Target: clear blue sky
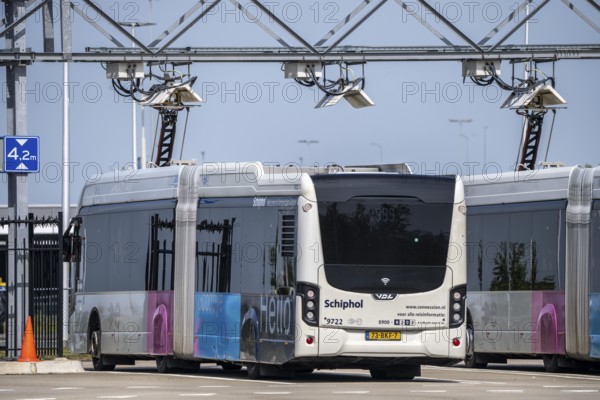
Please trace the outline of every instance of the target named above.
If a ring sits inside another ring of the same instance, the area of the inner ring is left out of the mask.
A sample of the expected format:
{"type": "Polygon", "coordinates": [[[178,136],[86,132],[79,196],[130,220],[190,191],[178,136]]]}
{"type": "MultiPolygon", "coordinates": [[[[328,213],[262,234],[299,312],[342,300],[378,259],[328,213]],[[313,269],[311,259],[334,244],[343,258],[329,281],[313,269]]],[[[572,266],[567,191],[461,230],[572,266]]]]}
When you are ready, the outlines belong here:
{"type": "MultiPolygon", "coordinates": [[[[508,94],[494,87],[486,89],[462,82],[461,64],[457,62],[416,63],[371,63],[366,66],[367,92],[377,105],[367,109],[353,109],[346,101],[328,109],[313,109],[321,94],[284,79],[280,64],[194,64],[191,72],[199,78],[194,88],[206,101],[202,106],[191,110],[182,158],[200,160],[203,151],[206,161],[222,162],[229,161],[299,162],[351,164],[409,162],[419,167],[417,172],[454,173],[458,164],[467,173],[466,161],[479,163],[474,172],[481,172],[484,156],[484,134],[487,130],[486,162],[507,171],[512,169],[517,158],[522,122],[515,112],[499,108],[508,94]],[[473,122],[462,127],[469,140],[459,136],[459,125],[448,122],[449,118],[472,118],[473,122]],[[309,147],[298,143],[301,138],[320,142],[309,147]]],[[[76,203],[85,180],[101,170],[105,172],[121,168],[131,160],[131,104],[115,94],[100,64],[71,64],[72,99],[71,112],[71,149],[73,168],[71,202],[76,203]]],[[[568,108],[558,112],[548,159],[573,164],[600,164],[600,108],[598,100],[600,61],[559,61],[556,66],[557,89],[568,102],[568,108]]],[[[31,204],[61,203],[62,105],[62,65],[37,62],[28,68],[28,134],[41,137],[41,173],[30,175],[29,199],[31,204]]],[[[226,2],[217,11],[178,40],[173,46],[277,46],[275,41],[226,2]]],[[[389,2],[345,41],[345,45],[438,45],[442,43],[393,2],[389,2]]],[[[314,43],[358,4],[358,1],[265,1],[284,20],[314,43]]],[[[531,43],[599,43],[600,35],[578,18],[559,1],[553,1],[531,25],[531,43]]],[[[152,19],[158,26],[138,29],[136,35],[146,43],[193,5],[193,1],[152,1],[152,16],[146,2],[116,2],[111,0],[98,2],[120,20],[147,22],[152,19]]],[[[515,2],[437,2],[440,11],[478,41],[515,7],[515,2]]],[[[88,47],[113,45],[76,15],[73,27],[75,52],[88,47]]],[[[41,52],[40,19],[34,18],[28,22],[27,46],[41,52]]],[[[157,114],[149,109],[145,123],[150,147],[157,114]]],[[[435,21],[432,15],[423,14],[427,21],[446,34],[457,44],[463,43],[435,21]]],[[[544,158],[551,120],[547,117],[539,160],[544,158]]],[[[0,176],[0,204],[7,201],[6,177],[0,176]]],[[[502,77],[509,81],[512,67],[506,62],[502,64],[502,77]]],[[[5,74],[1,73],[2,107],[6,106],[5,74]]],[[[525,35],[522,28],[508,43],[522,43],[525,35]]],[[[174,158],[179,158],[183,128],[181,123],[174,158]]],[[[0,126],[6,127],[6,111],[0,111],[0,126]]],[[[600,25],[599,13],[589,13],[596,24],[600,25]]],[[[574,1],[577,6],[589,11],[584,1],[574,1]]],[[[551,74],[551,63],[543,71],[551,74]]],[[[268,18],[264,15],[261,21],[268,24],[268,18]]]]}

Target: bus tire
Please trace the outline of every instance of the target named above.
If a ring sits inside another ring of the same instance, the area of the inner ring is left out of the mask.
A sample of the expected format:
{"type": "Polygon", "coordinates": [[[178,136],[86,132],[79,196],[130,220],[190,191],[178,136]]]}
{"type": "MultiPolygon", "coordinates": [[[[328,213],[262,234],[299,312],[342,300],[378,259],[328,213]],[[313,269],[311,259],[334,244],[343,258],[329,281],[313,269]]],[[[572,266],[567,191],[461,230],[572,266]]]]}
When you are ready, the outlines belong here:
{"type": "Polygon", "coordinates": [[[160,357],[156,357],[156,363],[157,371],[162,374],[170,373],[173,372],[173,369],[170,364],[171,364],[168,356],[158,356],[160,357]]]}
{"type": "Polygon", "coordinates": [[[92,357],[92,363],[94,370],[99,371],[111,371],[115,369],[116,365],[114,364],[106,364],[106,358],[101,353],[101,330],[96,330],[92,332],[90,340],[90,350],[92,357]]]}
{"type": "Polygon", "coordinates": [[[548,354],[542,356],[543,361],[545,370],[552,373],[559,372],[561,368],[560,369],[559,362],[559,355],[555,354],[548,354]]]}
{"type": "Polygon", "coordinates": [[[474,328],[470,314],[468,314],[466,333],[467,337],[467,346],[466,353],[464,361],[464,365],[468,368],[472,368],[483,369],[487,367],[487,363],[483,362],[477,362],[477,356],[474,350],[475,339],[474,338],[474,328]]]}
{"type": "Polygon", "coordinates": [[[249,378],[253,380],[259,379],[261,376],[260,369],[260,365],[257,363],[247,363],[246,366],[247,373],[249,378]]]}
{"type": "Polygon", "coordinates": [[[466,356],[464,360],[464,363],[465,367],[470,368],[480,369],[484,369],[488,366],[486,362],[476,362],[476,353],[474,353],[470,356],[466,356]]]}

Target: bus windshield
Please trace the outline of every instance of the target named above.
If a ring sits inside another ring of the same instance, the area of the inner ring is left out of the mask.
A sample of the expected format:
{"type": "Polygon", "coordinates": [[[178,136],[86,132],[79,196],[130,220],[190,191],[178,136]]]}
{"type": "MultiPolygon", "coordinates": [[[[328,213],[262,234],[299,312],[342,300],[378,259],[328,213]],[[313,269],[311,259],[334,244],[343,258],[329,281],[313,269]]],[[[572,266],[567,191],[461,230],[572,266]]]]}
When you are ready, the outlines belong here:
{"type": "Polygon", "coordinates": [[[415,198],[390,198],[356,197],[344,202],[319,202],[320,223],[325,264],[400,266],[445,266],[448,253],[449,238],[453,204],[426,204],[415,198]]]}
{"type": "Polygon", "coordinates": [[[454,177],[432,177],[405,175],[384,175],[374,179],[368,175],[341,175],[313,177],[317,196],[325,277],[329,285],[341,290],[360,293],[420,293],[437,289],[443,284],[447,271],[447,261],[454,203],[454,177]]]}

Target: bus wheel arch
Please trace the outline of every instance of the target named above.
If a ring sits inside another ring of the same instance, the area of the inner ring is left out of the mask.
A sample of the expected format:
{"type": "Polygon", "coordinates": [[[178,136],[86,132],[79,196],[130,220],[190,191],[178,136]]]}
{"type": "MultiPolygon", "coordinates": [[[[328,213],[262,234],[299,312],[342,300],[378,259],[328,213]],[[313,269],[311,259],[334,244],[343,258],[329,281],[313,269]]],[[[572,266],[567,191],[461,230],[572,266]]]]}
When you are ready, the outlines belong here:
{"type": "Polygon", "coordinates": [[[540,312],[537,323],[538,331],[537,339],[539,340],[540,346],[540,352],[552,355],[558,353],[558,325],[556,313],[556,310],[553,304],[547,304],[540,312]]]}
{"type": "Polygon", "coordinates": [[[88,342],[87,344],[88,352],[93,356],[100,353],[99,344],[100,346],[99,339],[97,332],[101,332],[101,327],[98,309],[95,308],[91,311],[88,323],[88,331],[87,338],[88,342]]]}
{"type": "Polygon", "coordinates": [[[91,312],[88,327],[88,346],[89,352],[92,356],[92,363],[95,371],[110,371],[115,369],[116,365],[107,363],[106,358],[102,353],[102,336],[100,319],[98,311],[95,307],[91,312]]]}
{"type": "Polygon", "coordinates": [[[467,308],[466,338],[467,342],[467,347],[464,361],[464,365],[468,368],[477,368],[482,369],[487,367],[487,362],[477,362],[477,354],[475,351],[475,343],[474,326],[473,321],[470,310],[467,308]]]}
{"type": "Polygon", "coordinates": [[[152,328],[152,352],[155,354],[167,355],[168,351],[168,312],[165,306],[162,304],[158,306],[153,315],[152,328]]]}
{"type": "Polygon", "coordinates": [[[258,313],[252,308],[247,311],[242,320],[241,339],[241,351],[248,361],[259,361],[260,357],[259,352],[259,342],[260,344],[258,321],[258,313]]]}

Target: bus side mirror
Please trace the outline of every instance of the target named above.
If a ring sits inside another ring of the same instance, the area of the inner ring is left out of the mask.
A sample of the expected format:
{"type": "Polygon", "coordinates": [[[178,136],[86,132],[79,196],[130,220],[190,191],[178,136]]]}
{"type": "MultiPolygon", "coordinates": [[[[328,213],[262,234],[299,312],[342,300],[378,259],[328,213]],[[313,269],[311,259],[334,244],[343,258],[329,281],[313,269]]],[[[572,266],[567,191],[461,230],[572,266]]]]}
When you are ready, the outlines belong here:
{"type": "Polygon", "coordinates": [[[82,239],[79,235],[79,229],[81,222],[81,217],[73,217],[66,231],[64,232],[62,240],[63,240],[63,262],[81,262],[81,249],[82,239]]]}

